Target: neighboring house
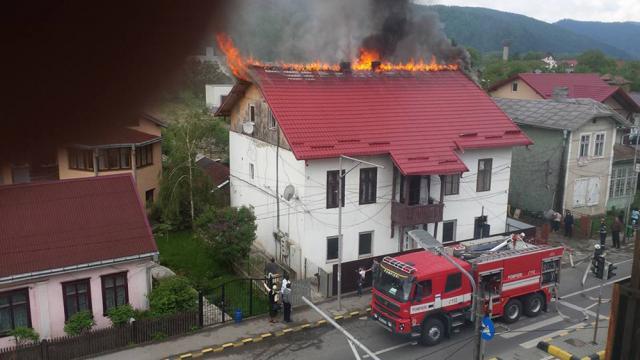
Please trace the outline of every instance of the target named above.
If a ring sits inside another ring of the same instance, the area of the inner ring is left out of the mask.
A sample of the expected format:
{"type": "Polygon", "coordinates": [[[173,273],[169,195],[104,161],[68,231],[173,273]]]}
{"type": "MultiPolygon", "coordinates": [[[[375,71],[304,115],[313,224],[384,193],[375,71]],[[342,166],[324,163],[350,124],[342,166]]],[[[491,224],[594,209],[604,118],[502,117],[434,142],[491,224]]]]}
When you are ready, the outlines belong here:
{"type": "Polygon", "coordinates": [[[636,147],[617,143],[614,147],[614,153],[609,190],[609,198],[607,205],[609,209],[625,210],[633,200],[637,186],[638,173],[634,170],[635,148],[636,147]]]}
{"type": "Polygon", "coordinates": [[[606,104],[616,111],[628,121],[633,122],[634,114],[640,113],[640,106],[622,88],[609,85],[597,74],[569,73],[565,74],[555,73],[521,73],[495,84],[488,89],[491,96],[498,98],[521,99],[553,99],[558,93],[558,89],[565,89],[564,97],[573,98],[587,98],[606,104]]]}
{"type": "Polygon", "coordinates": [[[210,180],[214,187],[212,191],[217,193],[221,193],[221,196],[216,198],[220,200],[220,204],[227,206],[229,205],[229,166],[221,162],[220,159],[213,160],[205,156],[202,156],[197,159],[196,164],[210,180]]]}
{"type": "Polygon", "coordinates": [[[536,143],[526,148],[518,148],[513,151],[509,202],[512,208],[519,208],[538,213],[551,209],[559,210],[571,210],[579,214],[595,215],[604,213],[606,209],[616,134],[619,130],[627,128],[632,125],[608,106],[591,99],[537,100],[527,100],[494,98],[494,100],[509,117],[536,143]]]}
{"type": "Polygon", "coordinates": [[[206,106],[215,112],[220,106],[233,87],[233,84],[212,84],[210,85],[205,85],[205,98],[206,106]]]}
{"type": "Polygon", "coordinates": [[[441,242],[459,241],[505,232],[506,215],[512,147],[532,143],[473,81],[460,71],[424,72],[299,72],[253,67],[250,72],[252,81],[239,81],[218,111],[218,115],[231,117],[230,141],[231,206],[253,206],[257,220],[257,244],[270,253],[281,255],[293,270],[310,275],[316,272],[314,264],[329,272],[338,259],[338,192],[343,194],[343,260],[348,261],[415,248],[407,233],[410,229],[425,228],[441,242]],[[338,187],[340,162],[345,172],[342,190],[338,187]],[[384,168],[346,158],[340,161],[340,156],[356,157],[384,168]]]}
{"type": "Polygon", "coordinates": [[[8,331],[19,326],[33,327],[42,338],[64,336],[64,322],[80,310],[92,311],[97,327],[111,326],[110,320],[104,316],[110,308],[127,303],[138,309],[148,309],[147,295],[151,286],[149,270],[158,254],[145,211],[136,191],[136,186],[130,173],[110,176],[0,186],[0,310],[0,348],[12,345],[14,339],[8,336],[8,331]]]}
{"type": "Polygon", "coordinates": [[[613,86],[617,86],[623,89],[624,91],[629,92],[631,88],[631,81],[628,80],[621,76],[617,75],[606,74],[601,76],[601,79],[606,82],[610,85],[613,86]]]}
{"type": "Polygon", "coordinates": [[[165,126],[163,122],[148,114],[144,114],[137,120],[137,125],[128,127],[115,127],[105,131],[87,134],[81,138],[71,141],[63,147],[49,149],[44,161],[40,158],[8,159],[0,159],[0,184],[11,184],[63,179],[109,175],[120,173],[131,173],[136,181],[139,194],[144,204],[150,204],[155,200],[159,187],[159,179],[162,171],[161,128],[165,126]]]}

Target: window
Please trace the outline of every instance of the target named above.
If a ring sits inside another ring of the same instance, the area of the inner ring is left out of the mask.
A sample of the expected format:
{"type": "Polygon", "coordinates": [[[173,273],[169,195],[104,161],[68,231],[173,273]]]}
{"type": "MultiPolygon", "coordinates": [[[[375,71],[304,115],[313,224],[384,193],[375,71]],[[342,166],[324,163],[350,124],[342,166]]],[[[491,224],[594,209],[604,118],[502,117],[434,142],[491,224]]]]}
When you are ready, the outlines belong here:
{"type": "Polygon", "coordinates": [[[588,177],[586,178],[580,178],[575,180],[574,185],[573,203],[575,207],[584,206],[590,206],[599,204],[600,188],[600,177],[588,177]]]}
{"type": "Polygon", "coordinates": [[[593,156],[596,157],[603,157],[604,155],[605,137],[605,133],[603,132],[601,133],[597,133],[595,134],[594,143],[594,152],[593,156]]]}
{"type": "Polygon", "coordinates": [[[68,320],[71,316],[80,311],[91,310],[90,282],[89,279],[75,281],[62,284],[63,290],[64,309],[65,315],[65,320],[68,320]]]}
{"type": "Polygon", "coordinates": [[[269,118],[268,121],[269,121],[268,125],[270,129],[276,129],[277,125],[276,124],[276,120],[275,116],[271,110],[269,110],[269,115],[268,113],[269,118]]]}
{"type": "Polygon", "coordinates": [[[249,166],[249,171],[250,179],[254,179],[255,177],[255,169],[254,164],[250,163],[249,166]]]}
{"type": "MultiPolygon", "coordinates": [[[[334,208],[338,207],[338,185],[339,181],[338,176],[338,170],[333,170],[331,171],[327,171],[327,193],[326,208],[334,208]]],[[[344,207],[345,197],[345,184],[344,169],[342,172],[343,177],[341,193],[341,206],[344,207]]]]}
{"type": "Polygon", "coordinates": [[[418,283],[419,287],[420,288],[421,288],[420,294],[415,294],[417,295],[421,295],[422,298],[430,296],[432,292],[432,281],[430,280],[425,280],[418,283]]]}
{"type": "Polygon", "coordinates": [[[589,134],[582,134],[580,138],[579,157],[588,157],[589,155],[589,150],[591,135],[589,134]]]}
{"type": "Polygon", "coordinates": [[[518,82],[513,82],[512,85],[512,92],[517,92],[518,90],[518,82]]]}
{"type": "Polygon", "coordinates": [[[633,195],[633,191],[636,187],[637,181],[637,174],[632,167],[619,167],[612,169],[612,174],[610,183],[609,194],[610,198],[617,198],[629,196],[633,195]]]}
{"type": "Polygon", "coordinates": [[[359,198],[359,204],[367,204],[376,203],[377,173],[377,168],[365,168],[360,170],[360,175],[359,198]]]}
{"type": "Polygon", "coordinates": [[[139,168],[146,166],[153,165],[153,144],[149,144],[141,147],[136,147],[136,167],[139,168]]]}
{"type": "Polygon", "coordinates": [[[458,174],[454,174],[456,175],[448,175],[444,177],[444,194],[447,195],[455,195],[459,194],[460,175],[458,174]]]}
{"type": "Polygon", "coordinates": [[[370,255],[371,255],[372,251],[372,240],[373,232],[364,232],[359,234],[359,245],[358,250],[359,248],[358,254],[359,256],[370,255]]]}
{"type": "Polygon", "coordinates": [[[338,237],[336,236],[334,237],[328,237],[327,240],[327,262],[333,261],[338,259],[338,237]]]}
{"type": "Polygon", "coordinates": [[[68,148],[67,153],[68,151],[69,169],[81,170],[94,171],[93,150],[84,149],[80,149],[68,148]]]}
{"type": "Polygon", "coordinates": [[[31,327],[29,296],[28,290],[27,288],[0,293],[0,336],[7,336],[8,332],[18,327],[31,327]]]}
{"type": "Polygon", "coordinates": [[[416,205],[420,203],[420,201],[422,178],[421,176],[409,176],[409,192],[408,205],[416,205]]]}
{"type": "Polygon", "coordinates": [[[455,220],[449,220],[451,221],[447,221],[443,222],[443,234],[442,241],[443,243],[455,241],[456,229],[456,225],[457,221],[455,220]]]}
{"type": "Polygon", "coordinates": [[[492,160],[493,159],[480,159],[478,162],[477,183],[477,187],[476,191],[479,192],[485,191],[489,191],[491,187],[492,160]]]}
{"type": "Polygon", "coordinates": [[[103,149],[98,150],[98,158],[99,170],[105,171],[106,170],[112,170],[131,169],[131,148],[127,147],[121,147],[123,148],[103,149]]]}
{"type": "Polygon", "coordinates": [[[445,293],[450,292],[456,290],[460,288],[462,284],[462,275],[459,271],[458,273],[452,274],[448,276],[446,281],[445,288],[445,293]]]}
{"type": "Polygon", "coordinates": [[[254,124],[255,124],[255,106],[253,105],[249,105],[249,121],[254,124]]]}
{"type": "Polygon", "coordinates": [[[103,309],[105,315],[109,309],[119,306],[124,305],[128,303],[128,295],[127,272],[107,275],[101,277],[102,287],[103,309]]]}
{"type": "Polygon", "coordinates": [[[145,200],[147,205],[150,205],[154,200],[154,190],[156,189],[150,189],[145,192],[145,200]]]}

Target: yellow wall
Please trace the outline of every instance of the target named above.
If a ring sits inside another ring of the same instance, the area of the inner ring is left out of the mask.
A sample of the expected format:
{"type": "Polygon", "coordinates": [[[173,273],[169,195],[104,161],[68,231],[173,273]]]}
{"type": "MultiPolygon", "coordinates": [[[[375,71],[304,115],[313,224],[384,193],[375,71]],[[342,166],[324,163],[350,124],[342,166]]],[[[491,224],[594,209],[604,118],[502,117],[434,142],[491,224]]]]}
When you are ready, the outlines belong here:
{"type": "Polygon", "coordinates": [[[528,85],[520,79],[517,79],[512,82],[505,84],[494,91],[490,92],[491,96],[500,98],[517,99],[542,99],[542,97],[538,94],[528,85]],[[518,89],[516,92],[512,91],[512,85],[514,82],[518,83],[518,89]]]}
{"type": "Polygon", "coordinates": [[[11,168],[9,163],[6,163],[0,162],[0,185],[3,184],[11,184],[12,182],[12,177],[11,168]]]}

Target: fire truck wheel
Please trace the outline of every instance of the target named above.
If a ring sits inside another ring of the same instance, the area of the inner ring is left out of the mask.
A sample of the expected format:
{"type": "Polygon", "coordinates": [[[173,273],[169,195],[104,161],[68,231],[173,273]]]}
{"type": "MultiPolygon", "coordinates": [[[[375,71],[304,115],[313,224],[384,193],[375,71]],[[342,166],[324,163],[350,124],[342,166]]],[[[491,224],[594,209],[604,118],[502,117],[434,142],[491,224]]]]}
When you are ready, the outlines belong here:
{"type": "Polygon", "coordinates": [[[436,345],[442,340],[444,333],[444,326],[441,320],[434,318],[429,318],[423,325],[422,333],[420,339],[422,344],[427,346],[431,346],[436,345]]]}
{"type": "Polygon", "coordinates": [[[513,323],[519,320],[522,312],[522,302],[517,299],[510,299],[507,303],[504,309],[503,321],[507,323],[513,323]]]}
{"type": "Polygon", "coordinates": [[[539,315],[543,308],[544,302],[543,297],[539,294],[532,294],[525,299],[524,308],[524,313],[529,317],[535,317],[539,315]]]}

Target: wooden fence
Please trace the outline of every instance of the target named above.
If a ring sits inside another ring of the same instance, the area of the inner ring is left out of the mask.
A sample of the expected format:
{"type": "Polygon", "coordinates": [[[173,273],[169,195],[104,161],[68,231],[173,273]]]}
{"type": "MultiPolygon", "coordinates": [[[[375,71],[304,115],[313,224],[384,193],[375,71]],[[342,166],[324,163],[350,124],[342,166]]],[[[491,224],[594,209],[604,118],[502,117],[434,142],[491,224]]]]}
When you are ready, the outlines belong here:
{"type": "Polygon", "coordinates": [[[160,318],[142,319],[134,322],[130,325],[94,330],[78,336],[67,336],[45,340],[38,343],[9,348],[0,348],[0,360],[50,360],[82,358],[138,344],[159,340],[189,332],[198,328],[198,312],[188,312],[160,318]]]}

